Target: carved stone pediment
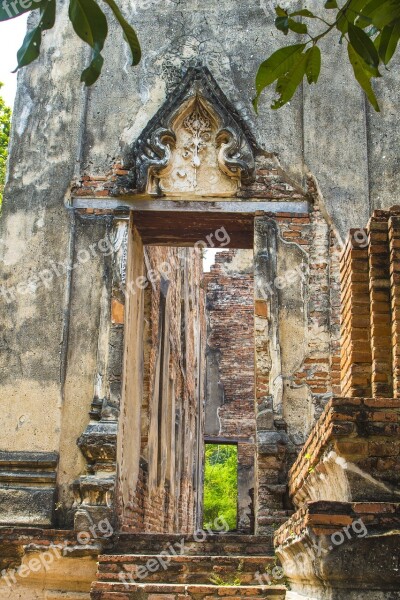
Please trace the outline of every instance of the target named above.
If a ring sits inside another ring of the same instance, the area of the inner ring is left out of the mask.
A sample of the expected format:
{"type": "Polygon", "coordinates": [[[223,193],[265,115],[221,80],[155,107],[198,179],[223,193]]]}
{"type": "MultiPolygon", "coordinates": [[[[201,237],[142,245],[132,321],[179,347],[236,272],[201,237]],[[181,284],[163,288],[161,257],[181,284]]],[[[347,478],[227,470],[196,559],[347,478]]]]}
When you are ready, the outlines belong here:
{"type": "Polygon", "coordinates": [[[137,190],[151,195],[186,196],[234,196],[242,184],[250,184],[254,179],[255,165],[254,158],[256,144],[248,129],[220,89],[208,70],[204,68],[192,68],[188,72],[177,89],[153,118],[133,146],[129,161],[131,165],[131,174],[137,190]]]}

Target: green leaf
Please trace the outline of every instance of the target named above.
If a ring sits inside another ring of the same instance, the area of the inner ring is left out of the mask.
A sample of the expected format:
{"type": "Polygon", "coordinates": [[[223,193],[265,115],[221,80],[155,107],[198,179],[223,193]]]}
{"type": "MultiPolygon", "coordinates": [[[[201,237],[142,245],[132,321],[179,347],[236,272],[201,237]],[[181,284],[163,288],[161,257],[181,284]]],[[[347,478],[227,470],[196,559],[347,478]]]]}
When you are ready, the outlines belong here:
{"type": "Polygon", "coordinates": [[[32,6],[32,3],[30,1],[29,5],[23,0],[23,4],[26,6],[22,6],[18,0],[12,3],[8,0],[1,2],[0,3],[0,22],[9,20],[17,17],[27,12],[29,12],[40,7],[38,6],[32,6]]]}
{"type": "MultiPolygon", "coordinates": [[[[346,34],[348,31],[348,27],[349,23],[354,23],[356,19],[360,19],[361,11],[370,0],[350,0],[350,2],[343,7],[338,14],[338,20],[337,27],[342,34],[346,34]]],[[[366,26],[371,24],[371,21],[367,21],[369,22],[364,25],[366,26]]],[[[358,26],[364,26],[358,22],[358,26]]]]}
{"type": "Polygon", "coordinates": [[[13,71],[14,73],[19,69],[30,64],[32,62],[38,57],[40,53],[41,39],[41,29],[37,26],[26,34],[23,43],[21,47],[17,53],[17,61],[18,65],[16,69],[13,71]]]}
{"type": "Polygon", "coordinates": [[[75,31],[79,37],[93,48],[91,63],[83,72],[80,79],[88,86],[93,84],[99,77],[104,60],[100,53],[103,48],[108,32],[108,27],[106,17],[100,8],[94,0],[70,0],[69,11],[69,15],[75,31]]]}
{"type": "Polygon", "coordinates": [[[289,28],[289,18],[286,16],[280,16],[282,17],[277,17],[275,20],[275,25],[277,29],[281,31],[286,35],[288,34],[289,28]]]}
{"type": "Polygon", "coordinates": [[[324,4],[325,9],[337,9],[338,7],[337,1],[335,0],[329,0],[324,4]]]}
{"type": "Polygon", "coordinates": [[[289,16],[293,17],[296,16],[302,16],[310,18],[316,18],[316,16],[310,11],[306,9],[302,9],[289,14],[289,16]]]}
{"type": "Polygon", "coordinates": [[[135,31],[130,24],[126,21],[114,0],[104,0],[112,10],[114,15],[119,23],[124,33],[124,38],[129,46],[131,52],[132,58],[132,66],[138,65],[141,59],[141,49],[139,40],[137,35],[135,31]]]}
{"type": "Polygon", "coordinates": [[[387,25],[391,24],[400,17],[400,4],[398,0],[372,0],[362,9],[362,17],[371,20],[369,21],[379,29],[383,29],[387,25]]]}
{"type": "Polygon", "coordinates": [[[288,15],[287,11],[282,8],[279,6],[278,6],[274,8],[278,17],[287,17],[288,15]]]}
{"type": "Polygon", "coordinates": [[[321,53],[320,48],[316,45],[315,45],[307,51],[308,58],[306,68],[306,73],[307,79],[309,84],[317,83],[319,76],[321,68],[321,53]]]}
{"type": "Polygon", "coordinates": [[[106,17],[98,5],[94,0],[70,0],[69,11],[69,17],[75,31],[80,38],[94,49],[98,51],[102,51],[108,32],[108,27],[106,17]]]}
{"type": "Polygon", "coordinates": [[[352,46],[355,50],[363,59],[366,63],[374,67],[378,67],[379,63],[379,56],[374,44],[369,36],[360,28],[350,23],[349,24],[348,29],[349,39],[352,46]]]}
{"type": "Polygon", "coordinates": [[[351,44],[348,44],[348,51],[349,59],[353,68],[355,77],[358,82],[365,92],[369,101],[377,112],[381,112],[380,111],[379,105],[371,84],[371,79],[373,76],[367,65],[360,56],[354,49],[351,44]]]}
{"type": "Polygon", "coordinates": [[[371,0],[350,0],[350,2],[345,10],[345,14],[348,21],[354,23],[356,19],[360,17],[362,11],[365,7],[371,0]]]}
{"type": "Polygon", "coordinates": [[[297,33],[302,34],[306,34],[308,30],[307,25],[303,23],[296,21],[293,19],[289,18],[288,23],[289,29],[297,33]]]}
{"type": "Polygon", "coordinates": [[[259,67],[256,78],[256,96],[253,100],[253,106],[257,112],[258,100],[262,91],[279,77],[289,71],[289,70],[295,62],[297,57],[301,54],[306,45],[307,44],[295,44],[297,45],[288,46],[280,49],[275,52],[266,60],[259,67]]]}
{"type": "Polygon", "coordinates": [[[270,107],[275,110],[280,108],[291,100],[298,87],[301,83],[306,72],[309,51],[301,55],[292,67],[289,72],[279,78],[276,87],[276,91],[279,95],[279,98],[270,107]]]}
{"type": "Polygon", "coordinates": [[[381,41],[382,36],[382,32],[380,32],[378,36],[374,39],[374,44],[377,50],[379,55],[379,49],[381,41]]]}
{"type": "Polygon", "coordinates": [[[82,73],[81,77],[81,81],[85,83],[86,86],[90,86],[94,84],[97,80],[100,75],[103,66],[104,60],[101,54],[97,50],[93,50],[93,55],[92,60],[90,64],[82,73]]]}
{"type": "Polygon", "coordinates": [[[40,13],[40,21],[39,25],[40,25],[42,31],[48,30],[53,28],[55,24],[56,14],[56,0],[48,0],[44,2],[43,1],[40,13]]]}
{"type": "Polygon", "coordinates": [[[17,54],[17,68],[13,71],[15,72],[21,68],[30,64],[39,56],[41,44],[41,35],[44,30],[50,29],[54,26],[56,13],[56,0],[46,0],[39,5],[40,9],[40,17],[38,25],[28,32],[25,37],[22,45],[17,54]]]}
{"type": "Polygon", "coordinates": [[[395,52],[400,38],[400,19],[394,23],[385,27],[382,31],[380,37],[379,46],[378,44],[379,51],[379,55],[383,63],[386,65],[389,63],[395,52]]]}

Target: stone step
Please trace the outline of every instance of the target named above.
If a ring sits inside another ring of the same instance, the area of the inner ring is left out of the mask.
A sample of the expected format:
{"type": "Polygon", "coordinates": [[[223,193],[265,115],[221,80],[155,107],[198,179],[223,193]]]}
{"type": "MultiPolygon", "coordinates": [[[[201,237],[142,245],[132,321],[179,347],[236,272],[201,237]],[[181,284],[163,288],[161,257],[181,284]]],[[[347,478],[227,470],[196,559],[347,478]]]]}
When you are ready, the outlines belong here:
{"type": "Polygon", "coordinates": [[[272,600],[285,600],[286,588],[283,586],[239,586],[195,585],[169,584],[122,584],[100,582],[96,582],[92,587],[91,594],[91,600],[196,600],[221,600],[221,598],[226,598],[226,600],[258,600],[265,598],[272,600]]]}
{"type": "Polygon", "coordinates": [[[271,573],[275,565],[276,558],[272,556],[192,556],[182,555],[174,556],[165,554],[161,555],[107,555],[99,555],[97,580],[107,582],[115,581],[120,582],[154,583],[159,582],[168,583],[189,584],[232,583],[239,581],[241,585],[256,585],[260,583],[256,575],[266,575],[267,571],[271,573]]]}
{"type": "Polygon", "coordinates": [[[232,555],[241,556],[252,555],[263,556],[273,553],[273,535],[208,534],[189,535],[175,534],[139,534],[124,533],[117,535],[111,554],[158,554],[163,551],[168,551],[171,546],[176,549],[178,553],[183,553],[187,555],[232,555]],[[179,549],[184,545],[184,553],[179,549]]]}

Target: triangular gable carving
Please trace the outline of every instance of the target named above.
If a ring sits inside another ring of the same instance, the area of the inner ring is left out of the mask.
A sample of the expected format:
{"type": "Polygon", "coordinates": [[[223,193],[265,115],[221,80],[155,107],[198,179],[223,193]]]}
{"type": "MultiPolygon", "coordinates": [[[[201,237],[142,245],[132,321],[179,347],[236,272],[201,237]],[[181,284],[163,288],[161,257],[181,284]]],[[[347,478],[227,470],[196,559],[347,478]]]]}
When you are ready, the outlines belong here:
{"type": "Polygon", "coordinates": [[[153,195],[186,196],[234,196],[242,184],[254,182],[256,143],[248,128],[218,86],[208,69],[199,66],[188,70],[181,83],[149,123],[132,148],[129,161],[136,190],[153,195]]]}

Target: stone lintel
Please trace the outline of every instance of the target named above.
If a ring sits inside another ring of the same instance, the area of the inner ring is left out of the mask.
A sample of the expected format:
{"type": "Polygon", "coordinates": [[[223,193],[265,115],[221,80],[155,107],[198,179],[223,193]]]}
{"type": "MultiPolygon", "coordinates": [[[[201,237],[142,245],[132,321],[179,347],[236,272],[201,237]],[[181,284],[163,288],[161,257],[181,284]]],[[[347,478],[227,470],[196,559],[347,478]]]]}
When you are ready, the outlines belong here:
{"type": "Polygon", "coordinates": [[[236,201],[214,198],[210,200],[205,199],[200,201],[172,200],[165,199],[159,200],[119,198],[107,197],[99,198],[93,197],[79,196],[72,199],[71,208],[77,209],[112,210],[122,211],[127,213],[132,210],[148,211],[155,212],[159,211],[174,212],[203,212],[244,213],[254,213],[261,211],[267,214],[277,214],[281,213],[285,215],[308,216],[310,209],[310,204],[306,201],[263,201],[258,199],[242,201],[236,201]]]}

